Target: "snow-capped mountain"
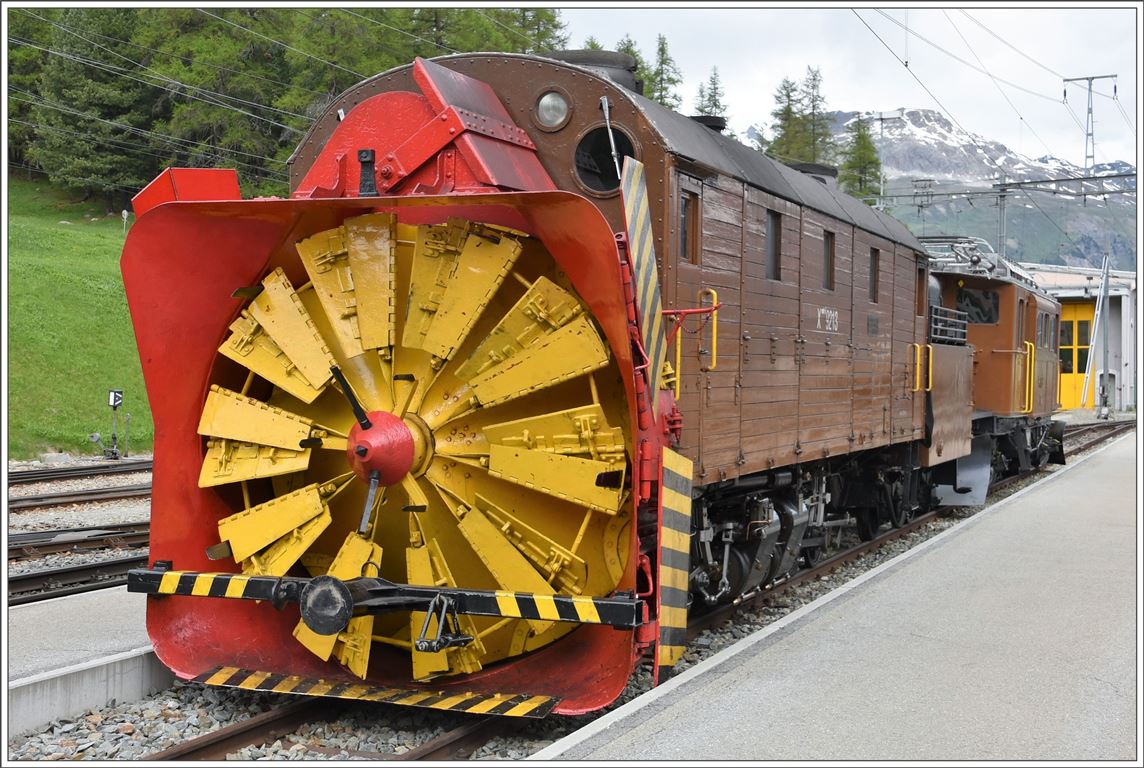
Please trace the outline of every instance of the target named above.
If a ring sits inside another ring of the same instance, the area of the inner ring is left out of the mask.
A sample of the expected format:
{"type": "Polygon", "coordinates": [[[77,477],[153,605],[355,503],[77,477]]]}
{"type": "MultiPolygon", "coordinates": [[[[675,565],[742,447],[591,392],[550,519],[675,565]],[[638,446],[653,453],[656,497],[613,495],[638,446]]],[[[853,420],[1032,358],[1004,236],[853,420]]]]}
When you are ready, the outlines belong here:
{"type": "MultiPolygon", "coordinates": [[[[895,112],[837,112],[830,114],[835,142],[840,149],[849,141],[847,126],[855,120],[865,119],[883,165],[887,210],[918,234],[969,234],[984,237],[995,245],[1000,234],[997,197],[954,195],[962,191],[991,192],[1003,172],[1007,182],[1134,174],[1136,166],[1120,161],[1096,165],[1089,175],[1079,166],[1052,156],[1027,157],[988,137],[964,132],[938,111],[926,109],[902,109],[895,112]],[[932,183],[915,183],[926,178],[932,183]]],[[[1135,269],[1136,259],[1136,178],[1108,180],[1108,188],[1133,190],[1132,194],[1116,194],[1088,199],[1020,190],[1007,195],[1005,253],[1021,260],[1099,266],[1104,251],[1112,250],[1114,268],[1135,269]]],[[[1080,182],[1057,184],[1060,191],[1081,192],[1080,182]]],[[[745,134],[750,142],[765,132],[753,125],[745,134]]],[[[1098,194],[1102,185],[1086,181],[1083,192],[1098,194]]]]}
{"type": "MultiPolygon", "coordinates": [[[[956,182],[975,185],[979,182],[996,182],[1002,169],[1008,181],[1021,181],[1085,176],[1084,168],[1049,155],[1033,158],[1019,154],[998,141],[964,131],[938,111],[927,109],[900,109],[898,113],[838,112],[832,114],[835,138],[841,147],[847,140],[846,128],[855,120],[866,119],[873,140],[878,149],[887,178],[930,178],[939,183],[956,182]]],[[[1095,166],[1091,175],[1109,175],[1136,171],[1130,164],[1119,161],[1095,166]]],[[[1126,180],[1131,188],[1135,188],[1134,180],[1126,180]]]]}

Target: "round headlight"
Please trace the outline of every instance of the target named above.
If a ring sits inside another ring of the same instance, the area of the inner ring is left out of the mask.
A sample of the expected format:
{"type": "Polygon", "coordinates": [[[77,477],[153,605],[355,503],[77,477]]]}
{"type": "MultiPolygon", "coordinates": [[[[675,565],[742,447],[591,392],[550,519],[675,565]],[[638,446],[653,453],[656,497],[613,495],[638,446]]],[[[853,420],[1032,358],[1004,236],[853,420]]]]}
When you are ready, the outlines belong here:
{"type": "Polygon", "coordinates": [[[569,112],[569,105],[567,100],[560,92],[550,91],[543,94],[538,100],[536,106],[536,117],[539,123],[547,128],[555,128],[559,126],[567,119],[569,112]]]}

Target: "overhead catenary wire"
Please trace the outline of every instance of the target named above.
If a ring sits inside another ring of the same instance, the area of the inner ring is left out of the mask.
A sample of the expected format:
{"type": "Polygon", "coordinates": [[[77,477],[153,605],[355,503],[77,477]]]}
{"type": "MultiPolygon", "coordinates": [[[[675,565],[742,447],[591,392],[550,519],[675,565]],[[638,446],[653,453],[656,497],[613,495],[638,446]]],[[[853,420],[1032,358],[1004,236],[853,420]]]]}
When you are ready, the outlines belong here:
{"type": "Polygon", "coordinates": [[[511,33],[516,35],[526,41],[534,50],[539,48],[536,41],[519,30],[515,29],[504,24],[498,20],[486,14],[478,8],[475,8],[478,14],[494,24],[511,33]]]}
{"type": "Polygon", "coordinates": [[[959,37],[981,66],[983,70],[1009,105],[1017,115],[1022,124],[1029,129],[1051,155],[1054,155],[1053,151],[1036,132],[1009,98],[1005,92],[1001,87],[996,77],[985,67],[984,63],[978,55],[973,47],[964,36],[948,13],[943,8],[942,12],[959,37]]]}
{"type": "Polygon", "coordinates": [[[222,107],[301,135],[303,131],[263,116],[252,113],[221,101],[216,98],[206,98],[183,92],[156,82],[133,76],[121,67],[90,59],[81,56],[43,47],[29,41],[10,37],[8,42],[33,48],[67,59],[156,88],[194,100],[222,107]]]}
{"type": "MultiPolygon", "coordinates": [[[[250,157],[284,165],[286,162],[239,150],[226,148],[147,130],[80,111],[9,84],[9,90],[31,97],[30,99],[11,97],[16,101],[111,125],[137,136],[157,139],[174,145],[185,152],[209,150],[230,154],[250,157]]],[[[281,180],[286,180],[286,172],[264,168],[237,159],[230,161],[237,165],[252,169],[259,173],[267,173],[280,176],[281,180]]]]}
{"type": "MultiPolygon", "coordinates": [[[[917,75],[914,70],[905,65],[905,63],[855,9],[851,9],[854,14],[895,59],[899,61],[915,81],[919,84],[941,109],[943,113],[968,136],[970,140],[986,159],[996,167],[1003,174],[1005,170],[978,143],[972,134],[964,128],[961,124],[917,75]]],[[[1051,217],[1044,210],[1033,198],[1028,198],[1036,206],[1038,211],[1079,250],[1079,247],[1070,235],[1051,217]]]]}
{"type": "Polygon", "coordinates": [[[427,39],[372,18],[345,8],[338,8],[343,12],[348,14],[407,36],[413,39],[436,47],[454,54],[461,53],[461,51],[431,40],[427,39]]]}
{"type": "MultiPolygon", "coordinates": [[[[88,182],[128,192],[134,192],[138,190],[133,187],[108,182],[104,179],[96,179],[63,175],[55,175],[54,178],[72,181],[88,182]]],[[[31,171],[38,173],[44,173],[43,169],[28,165],[9,161],[8,168],[16,168],[31,171]]]]}
{"type": "MultiPolygon", "coordinates": [[[[896,25],[905,28],[909,34],[917,38],[966,66],[976,71],[987,74],[985,71],[937,44],[913,30],[903,27],[903,24],[892,16],[879,9],[873,9],[878,13],[896,25]]],[[[1001,82],[1025,93],[1053,102],[1060,101],[1057,97],[1037,92],[1013,82],[1000,78],[996,78],[1001,82]]],[[[908,71],[909,67],[896,53],[894,55],[908,71]]]]}
{"type": "MultiPolygon", "coordinates": [[[[201,92],[217,98],[228,99],[250,106],[275,112],[302,119],[308,119],[306,116],[226,94],[181,82],[89,39],[80,34],[61,26],[62,30],[131,64],[154,77],[180,87],[201,92]]],[[[104,65],[105,70],[126,74],[126,70],[121,67],[94,59],[89,59],[73,52],[61,52],[40,48],[40,50],[59,55],[68,55],[79,61],[96,65],[104,65]]],[[[20,43],[34,47],[40,47],[33,43],[21,40],[20,43]]],[[[207,101],[222,106],[228,106],[219,102],[207,101]]],[[[159,85],[146,81],[139,81],[152,85],[159,85]]],[[[166,89],[174,93],[179,92],[172,89],[166,89]]]]}
{"type": "Polygon", "coordinates": [[[991,35],[1000,42],[1031,62],[1041,68],[1058,78],[1063,80],[1064,76],[1025,53],[1001,37],[986,25],[962,9],[961,13],[991,35]]]}
{"type": "MultiPolygon", "coordinates": [[[[378,47],[402,59],[406,57],[405,52],[400,52],[389,47],[378,44],[375,40],[371,40],[371,45],[378,47]]],[[[313,22],[320,22],[321,18],[310,15],[300,8],[291,9],[297,14],[313,22]]],[[[358,14],[354,14],[363,18],[369,18],[358,14]]],[[[345,10],[343,9],[327,9],[329,10],[345,10]]],[[[326,9],[322,9],[325,13],[326,9]]]]}
{"type": "MultiPolygon", "coordinates": [[[[204,61],[200,58],[196,59],[156,49],[131,41],[110,36],[85,29],[85,33],[106,41],[130,46],[139,50],[148,52],[180,61],[184,64],[191,64],[229,73],[283,87],[307,92],[316,95],[324,95],[324,92],[312,89],[296,83],[289,83],[269,78],[246,71],[235,69],[204,61]]],[[[39,16],[25,9],[16,9],[25,15],[65,29],[70,29],[65,26],[39,16]]]]}
{"type": "Polygon", "coordinates": [[[256,31],[212,13],[202,8],[196,8],[197,11],[256,36],[324,64],[349,73],[360,79],[364,79],[366,76],[360,73],[306,52],[256,31]]]}

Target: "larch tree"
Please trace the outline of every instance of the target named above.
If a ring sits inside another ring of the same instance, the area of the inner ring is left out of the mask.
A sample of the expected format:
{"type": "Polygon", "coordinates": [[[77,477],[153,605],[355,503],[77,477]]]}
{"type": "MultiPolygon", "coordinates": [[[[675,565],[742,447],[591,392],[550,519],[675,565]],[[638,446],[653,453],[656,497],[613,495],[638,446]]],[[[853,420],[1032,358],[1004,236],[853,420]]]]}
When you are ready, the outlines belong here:
{"type": "Polygon", "coordinates": [[[771,127],[773,138],[767,143],[766,153],[783,162],[800,161],[805,159],[805,123],[801,110],[798,84],[786,77],[780,83],[774,95],[775,107],[771,114],[773,120],[771,127]]]}
{"type": "Polygon", "coordinates": [[[830,129],[831,123],[828,113],[825,97],[822,93],[822,78],[820,70],[815,67],[808,67],[806,76],[800,88],[802,122],[806,136],[805,143],[807,155],[803,160],[815,163],[832,163],[835,148],[830,129]]]}
{"type": "Polygon", "coordinates": [[[713,67],[706,82],[700,84],[696,105],[696,114],[726,117],[727,107],[723,100],[725,96],[721,83],[717,67],[713,67]]]}
{"type": "Polygon", "coordinates": [[[681,106],[681,99],[676,90],[677,86],[682,82],[682,76],[676,63],[669,53],[667,40],[665,36],[661,34],[657,36],[657,43],[655,59],[650,72],[651,82],[645,86],[646,96],[671,109],[678,111],[681,106]]]}
{"type": "Polygon", "coordinates": [[[842,158],[839,175],[839,184],[844,191],[859,197],[868,197],[878,193],[881,174],[881,161],[865,120],[858,118],[851,122],[847,128],[848,142],[841,152],[842,158]]]}

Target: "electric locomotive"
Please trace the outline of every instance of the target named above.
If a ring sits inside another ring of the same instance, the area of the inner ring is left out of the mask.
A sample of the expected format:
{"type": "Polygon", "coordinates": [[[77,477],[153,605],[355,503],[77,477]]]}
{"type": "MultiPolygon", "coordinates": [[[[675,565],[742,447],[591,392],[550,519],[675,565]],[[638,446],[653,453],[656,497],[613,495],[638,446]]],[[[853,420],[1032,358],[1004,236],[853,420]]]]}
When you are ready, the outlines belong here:
{"type": "MultiPolygon", "coordinates": [[[[529,717],[596,710],[615,700],[638,664],[650,662],[657,678],[682,655],[687,612],[735,599],[819,558],[848,524],[867,537],[886,521],[897,526],[945,492],[967,493],[979,436],[1048,417],[1051,396],[1033,396],[1031,409],[986,424],[976,411],[974,328],[962,308],[937,312],[950,296],[930,296],[929,256],[902,224],[840,192],[824,168],[789,168],[724,136],[717,120],[685,118],[641,96],[627,58],[593,51],[548,56],[465,54],[415,62],[364,81],[341,95],[315,123],[290,160],[291,196],[242,200],[234,171],[169,168],[134,199],[137,222],[125,244],[122,269],[156,427],[150,568],[131,572],[129,590],[149,593],[148,629],[158,656],[181,677],[218,685],[529,717]]],[[[1042,369],[1013,367],[1015,389],[1042,369]]]]}

